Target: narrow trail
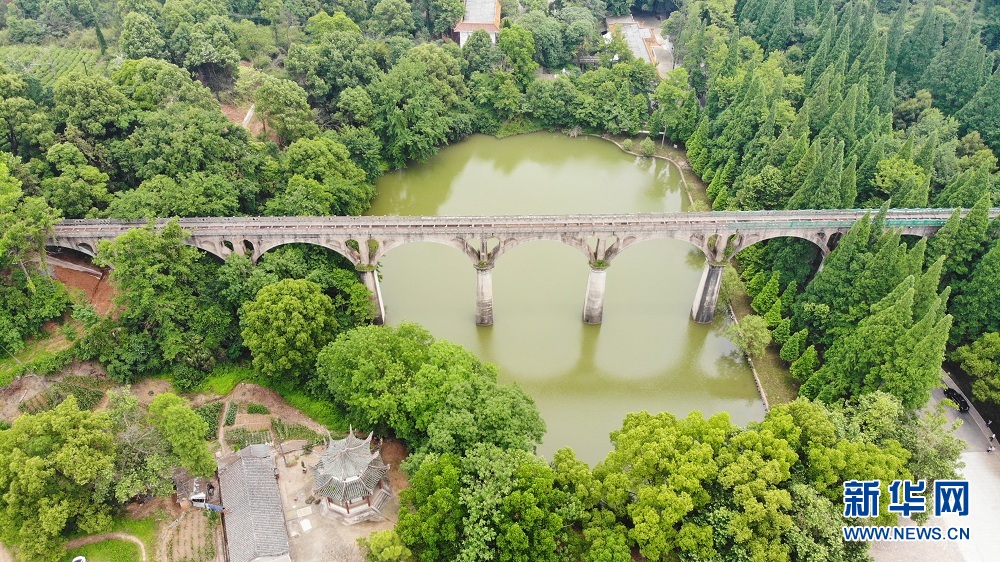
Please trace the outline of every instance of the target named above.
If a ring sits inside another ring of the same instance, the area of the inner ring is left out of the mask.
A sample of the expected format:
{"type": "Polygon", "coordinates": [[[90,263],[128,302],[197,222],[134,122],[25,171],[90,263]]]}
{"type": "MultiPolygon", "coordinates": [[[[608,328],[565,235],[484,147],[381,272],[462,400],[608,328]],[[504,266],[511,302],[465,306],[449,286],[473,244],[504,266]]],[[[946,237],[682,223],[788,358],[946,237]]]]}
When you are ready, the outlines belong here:
{"type": "Polygon", "coordinates": [[[135,543],[139,548],[142,562],[148,562],[148,560],[145,546],[141,540],[133,535],[120,532],[114,532],[110,533],[106,533],[77,538],[69,541],[66,545],[67,550],[90,544],[113,539],[128,541],[135,543]]]}
{"type": "Polygon", "coordinates": [[[14,562],[14,558],[7,549],[1,542],[0,544],[0,562],[14,562]]]}
{"type": "Polygon", "coordinates": [[[217,438],[220,445],[220,451],[223,456],[231,452],[225,440],[225,420],[230,404],[230,400],[226,399],[223,403],[223,407],[220,416],[220,420],[218,424],[217,438]]]}

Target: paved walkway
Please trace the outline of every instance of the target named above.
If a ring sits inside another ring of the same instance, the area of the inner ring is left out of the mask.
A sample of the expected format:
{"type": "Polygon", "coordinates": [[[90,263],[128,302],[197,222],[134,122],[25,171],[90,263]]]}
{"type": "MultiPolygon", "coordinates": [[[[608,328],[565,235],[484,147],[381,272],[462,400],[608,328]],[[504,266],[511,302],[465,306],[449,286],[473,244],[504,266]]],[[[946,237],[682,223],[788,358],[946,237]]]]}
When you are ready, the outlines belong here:
{"type": "MultiPolygon", "coordinates": [[[[945,413],[951,420],[960,419],[964,422],[954,433],[968,444],[961,457],[966,466],[960,471],[970,484],[969,515],[962,517],[952,514],[931,519],[927,524],[945,527],[967,527],[970,531],[970,540],[926,542],[874,542],[870,552],[876,562],[910,562],[930,560],[942,562],[991,562],[1000,559],[1000,464],[1000,452],[986,453],[991,432],[985,421],[974,408],[963,414],[950,407],[945,413]]],[[[943,389],[935,389],[932,394],[932,399],[935,404],[943,399],[943,389]]],[[[951,387],[957,389],[957,385],[946,375],[945,382],[951,387]]],[[[900,518],[901,525],[912,524],[909,519],[900,518]]],[[[994,420],[994,428],[999,422],[994,420]]]]}
{"type": "Polygon", "coordinates": [[[650,16],[637,16],[633,14],[635,21],[639,22],[651,30],[654,37],[659,44],[652,47],[653,54],[658,73],[661,78],[665,77],[667,73],[674,69],[673,47],[668,37],[662,36],[661,27],[665,20],[650,16]]]}

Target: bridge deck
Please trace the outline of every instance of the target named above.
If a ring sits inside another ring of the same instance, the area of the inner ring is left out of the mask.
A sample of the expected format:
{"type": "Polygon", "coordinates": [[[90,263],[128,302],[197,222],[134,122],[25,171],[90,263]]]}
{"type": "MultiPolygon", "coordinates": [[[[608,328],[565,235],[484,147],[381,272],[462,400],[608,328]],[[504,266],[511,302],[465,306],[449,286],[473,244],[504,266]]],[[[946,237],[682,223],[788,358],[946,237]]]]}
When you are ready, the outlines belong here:
{"type": "MultiPolygon", "coordinates": [[[[414,231],[441,232],[453,229],[481,229],[509,232],[528,231],[603,230],[623,229],[634,230],[661,230],[673,227],[698,230],[714,230],[724,226],[726,230],[792,229],[799,228],[846,228],[872,209],[857,210],[747,211],[688,213],[648,213],[626,214],[465,216],[448,217],[428,216],[296,217],[204,217],[179,219],[180,224],[185,228],[207,234],[215,231],[222,233],[238,228],[244,231],[282,233],[322,230],[327,232],[348,231],[354,233],[370,229],[386,232],[414,231]]],[[[56,233],[64,235],[101,234],[144,226],[147,221],[127,221],[111,219],[76,219],[63,221],[56,226],[56,233]]],[[[952,213],[952,209],[894,209],[887,212],[886,221],[887,226],[922,226],[935,227],[943,225],[952,213]]],[[[1000,215],[1000,209],[991,209],[991,219],[1000,215]]],[[[163,224],[168,219],[159,219],[158,223],[163,224]]]]}

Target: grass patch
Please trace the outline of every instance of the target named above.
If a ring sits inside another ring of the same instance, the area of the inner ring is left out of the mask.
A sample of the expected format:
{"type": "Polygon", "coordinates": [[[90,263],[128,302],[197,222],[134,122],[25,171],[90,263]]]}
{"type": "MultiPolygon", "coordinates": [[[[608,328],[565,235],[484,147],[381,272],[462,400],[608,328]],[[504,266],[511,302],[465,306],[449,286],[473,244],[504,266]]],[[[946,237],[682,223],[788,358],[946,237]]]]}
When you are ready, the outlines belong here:
{"type": "MultiPolygon", "coordinates": [[[[67,555],[69,560],[76,556],[86,556],[89,562],[139,562],[141,558],[139,547],[131,541],[107,540],[70,550],[67,555]]],[[[149,556],[155,552],[157,536],[160,522],[164,519],[163,513],[158,511],[157,515],[139,519],[127,517],[117,517],[113,519],[111,528],[107,532],[119,532],[135,536],[143,543],[149,556]]],[[[82,534],[72,537],[86,536],[82,534]]]]}
{"type": "Polygon", "coordinates": [[[218,365],[211,371],[205,380],[200,386],[199,391],[204,392],[210,392],[219,396],[224,396],[229,394],[239,383],[253,379],[254,375],[252,368],[227,363],[218,365]]]}
{"type": "Polygon", "coordinates": [[[325,426],[333,432],[346,433],[349,428],[349,424],[343,411],[330,401],[314,398],[301,389],[294,388],[289,384],[272,384],[264,385],[277,392],[291,406],[302,412],[315,421],[325,426]]]}
{"type": "Polygon", "coordinates": [[[39,338],[30,340],[24,349],[12,356],[6,356],[0,359],[0,387],[7,385],[16,378],[28,373],[43,375],[58,371],[72,360],[74,356],[73,345],[64,335],[58,332],[42,334],[39,338]]]}
{"type": "MultiPolygon", "coordinates": [[[[786,365],[779,355],[780,346],[772,342],[762,357],[754,359],[754,366],[769,403],[772,407],[781,404],[789,403],[797,398],[799,387],[801,383],[790,374],[786,365]]],[[[738,319],[754,312],[750,305],[749,294],[743,293],[734,298],[731,304],[738,319]]]]}
{"type": "Polygon", "coordinates": [[[140,519],[128,518],[116,518],[113,523],[112,527],[112,531],[117,532],[121,532],[135,536],[143,542],[147,551],[147,556],[152,556],[155,551],[160,520],[164,518],[163,512],[159,512],[156,516],[152,516],[140,519]]]}
{"type": "Polygon", "coordinates": [[[85,556],[88,562],[138,562],[142,560],[139,546],[132,542],[113,539],[99,542],[77,548],[67,552],[67,556],[71,559],[77,556],[85,556]]]}

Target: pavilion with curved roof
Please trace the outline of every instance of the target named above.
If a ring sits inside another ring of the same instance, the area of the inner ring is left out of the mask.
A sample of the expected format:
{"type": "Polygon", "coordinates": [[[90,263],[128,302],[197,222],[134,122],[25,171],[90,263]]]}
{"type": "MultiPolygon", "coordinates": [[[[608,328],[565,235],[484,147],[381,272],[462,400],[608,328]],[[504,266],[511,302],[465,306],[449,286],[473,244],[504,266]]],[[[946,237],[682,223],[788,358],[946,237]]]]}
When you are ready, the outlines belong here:
{"type": "Polygon", "coordinates": [[[328,441],[318,463],[313,467],[315,482],[315,493],[322,497],[321,510],[324,515],[338,514],[359,520],[363,519],[362,515],[379,515],[379,509],[391,495],[388,479],[389,466],[383,462],[379,446],[372,448],[372,433],[364,439],[357,438],[352,429],[344,439],[328,441]]]}

